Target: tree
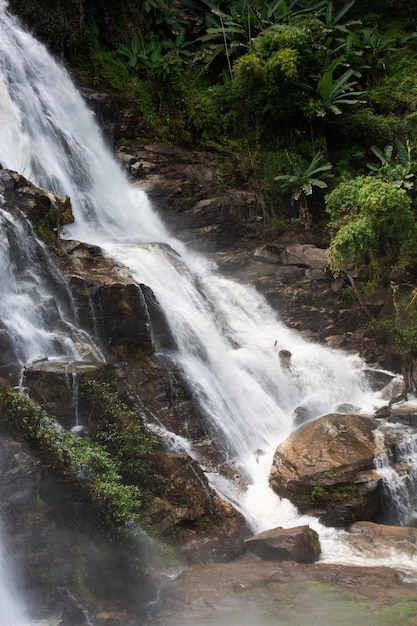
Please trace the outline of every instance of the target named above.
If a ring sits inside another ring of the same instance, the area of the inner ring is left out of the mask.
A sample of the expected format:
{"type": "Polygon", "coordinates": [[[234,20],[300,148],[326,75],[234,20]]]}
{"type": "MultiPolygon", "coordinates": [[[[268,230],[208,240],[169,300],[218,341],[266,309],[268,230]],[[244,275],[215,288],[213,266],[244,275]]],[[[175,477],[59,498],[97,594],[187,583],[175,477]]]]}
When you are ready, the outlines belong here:
{"type": "Polygon", "coordinates": [[[333,232],[333,238],[328,249],[328,263],[335,276],[342,272],[346,275],[363,310],[370,320],[371,328],[382,333],[385,344],[391,343],[401,360],[404,385],[400,395],[390,401],[390,405],[404,398],[409,390],[414,387],[413,375],[414,363],[417,353],[417,291],[413,284],[412,274],[417,264],[417,229],[410,198],[405,189],[390,181],[385,181],[373,176],[361,176],[342,183],[326,197],[326,209],[332,221],[330,227],[333,232]],[[391,313],[378,320],[370,311],[355,278],[361,265],[369,271],[367,277],[375,287],[384,287],[391,297],[391,313]],[[411,283],[407,273],[411,271],[411,283]]]}
{"type": "Polygon", "coordinates": [[[370,176],[362,176],[343,182],[326,197],[326,210],[331,219],[330,229],[335,233],[328,252],[329,266],[335,275],[350,266],[363,262],[366,256],[378,266],[390,271],[396,265],[401,262],[401,250],[403,245],[416,235],[416,226],[411,206],[411,201],[405,190],[397,187],[393,182],[382,181],[370,176]]]}
{"type": "Polygon", "coordinates": [[[336,275],[343,271],[347,275],[364,310],[370,315],[360,295],[353,277],[356,269],[362,262],[375,267],[375,272],[388,277],[394,266],[400,263],[402,246],[416,234],[416,227],[409,197],[403,189],[399,189],[391,182],[380,181],[371,176],[362,176],[342,183],[326,198],[326,210],[331,218],[330,228],[334,235],[328,250],[328,260],[330,269],[336,275]]]}

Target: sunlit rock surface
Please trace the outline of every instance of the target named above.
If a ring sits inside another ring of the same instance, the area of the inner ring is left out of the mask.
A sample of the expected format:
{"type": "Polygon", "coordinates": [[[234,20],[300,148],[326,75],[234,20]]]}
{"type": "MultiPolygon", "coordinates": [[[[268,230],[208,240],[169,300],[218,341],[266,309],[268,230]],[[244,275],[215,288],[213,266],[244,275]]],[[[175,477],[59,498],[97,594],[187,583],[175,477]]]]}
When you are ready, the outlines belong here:
{"type": "Polygon", "coordinates": [[[283,561],[296,561],[302,563],[310,563],[318,560],[321,550],[318,534],[307,525],[286,529],[280,527],[265,531],[245,541],[245,546],[248,551],[266,560],[283,561]]]}
{"type": "Polygon", "coordinates": [[[381,505],[380,478],[373,468],[373,460],[378,451],[373,432],[377,425],[372,419],[355,414],[351,415],[332,414],[321,417],[298,428],[279,446],[274,456],[270,477],[270,485],[280,495],[288,498],[303,512],[319,516],[320,520],[327,525],[344,526],[356,520],[372,519],[378,512],[381,505]]]}

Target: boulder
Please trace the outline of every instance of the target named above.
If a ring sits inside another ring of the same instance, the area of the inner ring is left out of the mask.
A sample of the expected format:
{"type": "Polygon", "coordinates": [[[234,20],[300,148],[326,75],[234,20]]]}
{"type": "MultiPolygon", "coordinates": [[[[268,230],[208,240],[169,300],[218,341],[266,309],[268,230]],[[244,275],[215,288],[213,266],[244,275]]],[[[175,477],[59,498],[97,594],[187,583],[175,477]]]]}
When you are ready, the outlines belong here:
{"type": "Polygon", "coordinates": [[[354,414],[330,414],[303,425],[293,432],[277,449],[274,456],[270,477],[270,485],[277,494],[291,500],[302,512],[318,516],[325,525],[343,526],[348,525],[355,521],[372,519],[381,508],[381,479],[374,469],[374,458],[378,451],[373,432],[376,427],[376,422],[370,418],[354,414]]]}
{"type": "Polygon", "coordinates": [[[146,352],[152,351],[152,339],[148,314],[143,293],[140,286],[115,284],[102,286],[95,295],[93,301],[98,323],[105,340],[112,347],[126,343],[146,352]]]}
{"type": "Polygon", "coordinates": [[[74,219],[70,199],[67,195],[54,193],[48,189],[37,187],[20,174],[7,170],[0,170],[0,190],[11,206],[16,206],[19,210],[24,212],[33,225],[38,236],[49,244],[56,244],[59,240],[59,230],[63,225],[73,223],[74,219]]]}
{"type": "Polygon", "coordinates": [[[312,244],[294,244],[286,247],[281,254],[281,262],[286,265],[295,265],[303,267],[321,270],[325,270],[327,263],[326,250],[319,248],[312,244]]]}
{"type": "Polygon", "coordinates": [[[321,550],[318,534],[307,525],[287,529],[279,527],[263,532],[249,539],[244,542],[246,549],[256,555],[263,559],[268,560],[282,561],[287,560],[296,561],[302,563],[310,563],[318,560],[321,550]]]}
{"type": "Polygon", "coordinates": [[[386,525],[366,521],[353,524],[348,530],[350,534],[349,541],[357,550],[364,551],[372,551],[373,558],[383,558],[393,551],[401,552],[406,555],[411,559],[415,559],[417,555],[417,528],[386,525]]]}

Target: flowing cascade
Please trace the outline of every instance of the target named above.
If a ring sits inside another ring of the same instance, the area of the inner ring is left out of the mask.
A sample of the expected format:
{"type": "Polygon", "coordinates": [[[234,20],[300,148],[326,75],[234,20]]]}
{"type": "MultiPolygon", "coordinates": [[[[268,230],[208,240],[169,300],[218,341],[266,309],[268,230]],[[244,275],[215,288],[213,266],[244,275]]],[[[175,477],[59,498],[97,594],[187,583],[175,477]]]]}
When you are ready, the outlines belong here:
{"type": "MultiPolygon", "coordinates": [[[[56,358],[64,356],[80,360],[78,345],[88,343],[93,359],[102,360],[99,352],[89,337],[78,327],[71,294],[65,281],[50,260],[44,245],[37,239],[29,222],[20,214],[13,215],[0,208],[0,279],[2,288],[2,296],[0,300],[0,322],[13,339],[13,347],[18,361],[22,366],[43,355],[56,358]]],[[[0,194],[0,207],[4,201],[0,194]]]]}
{"type": "Polygon", "coordinates": [[[22,606],[21,599],[16,592],[12,575],[11,555],[7,553],[5,546],[8,543],[5,541],[3,528],[0,522],[0,613],[0,624],[6,626],[29,626],[29,622],[24,613],[22,606]]]}
{"type": "Polygon", "coordinates": [[[395,447],[395,460],[386,451],[375,458],[375,467],[383,478],[383,485],[387,501],[387,516],[390,522],[402,526],[414,526],[416,520],[417,468],[417,434],[409,431],[402,427],[402,433],[403,439],[395,447]]]}
{"type": "MultiPolygon", "coordinates": [[[[65,229],[64,236],[99,245],[109,254],[126,265],[137,282],[150,286],[164,311],[177,346],[173,357],[187,379],[228,460],[239,468],[249,487],[242,494],[235,491],[229,481],[220,476],[209,476],[214,487],[243,512],[254,531],[301,523],[297,511],[287,502],[281,502],[268,486],[268,475],[274,450],[293,428],[291,414],[296,407],[305,404],[316,416],[332,411],[338,403],[350,403],[367,411],[383,402],[367,388],[361,359],[307,342],[287,329],[256,290],[222,277],[211,262],[187,249],[168,232],[143,191],[131,184],[107,147],[94,118],[63,68],[49,54],[0,4],[0,104],[3,122],[0,126],[0,164],[22,173],[37,184],[71,196],[75,224],[65,229]],[[277,353],[284,348],[292,354],[290,368],[280,364],[277,353]],[[262,449],[261,457],[253,453],[262,449]]],[[[336,531],[326,530],[327,536],[336,537],[336,531]]],[[[44,321],[37,320],[40,329],[44,321]]]]}

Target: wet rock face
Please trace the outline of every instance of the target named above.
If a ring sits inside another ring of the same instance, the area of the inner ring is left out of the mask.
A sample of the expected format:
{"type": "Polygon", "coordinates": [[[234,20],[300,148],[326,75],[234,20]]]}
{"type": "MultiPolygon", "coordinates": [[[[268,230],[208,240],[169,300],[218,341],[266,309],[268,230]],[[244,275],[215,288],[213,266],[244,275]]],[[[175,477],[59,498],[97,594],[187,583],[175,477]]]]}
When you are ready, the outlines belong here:
{"type": "Polygon", "coordinates": [[[270,477],[270,484],[276,493],[291,500],[302,512],[318,516],[325,525],[345,526],[357,520],[368,520],[374,518],[382,506],[380,478],[373,468],[373,461],[378,449],[373,434],[376,424],[369,418],[357,415],[330,414],[317,419],[298,428],[279,446],[274,456],[270,477]]]}
{"type": "Polygon", "coordinates": [[[11,204],[16,206],[25,213],[34,226],[39,236],[49,243],[57,243],[59,236],[59,228],[74,221],[70,199],[67,195],[57,194],[47,189],[37,187],[19,174],[8,170],[0,169],[0,192],[11,204]]]}
{"type": "Polygon", "coordinates": [[[143,293],[140,287],[133,284],[127,285],[114,284],[102,286],[93,298],[93,302],[99,327],[103,334],[105,342],[111,347],[126,343],[130,344],[132,349],[143,350],[147,352],[152,350],[152,341],[150,329],[150,322],[143,293]]]}
{"type": "Polygon", "coordinates": [[[13,545],[13,562],[19,562],[17,576],[24,571],[25,603],[32,618],[53,625],[80,626],[87,623],[82,615],[88,610],[93,623],[102,625],[115,622],[94,619],[101,612],[124,612],[126,625],[136,623],[129,615],[140,612],[141,605],[155,598],[156,591],[153,580],[140,569],[141,547],[132,543],[125,547],[95,527],[85,504],[67,483],[52,476],[25,443],[0,433],[0,494],[2,521],[7,537],[13,545]],[[78,601],[70,592],[71,588],[80,592],[78,601]]]}
{"type": "Polygon", "coordinates": [[[371,549],[375,558],[382,558],[394,550],[401,551],[404,555],[410,559],[415,559],[417,555],[417,529],[410,527],[404,527],[379,524],[367,521],[368,522],[357,522],[351,526],[348,530],[350,534],[350,542],[358,551],[371,549]]]}
{"type": "Polygon", "coordinates": [[[179,235],[188,243],[197,245],[199,249],[208,251],[220,247],[234,244],[245,232],[246,228],[245,224],[262,212],[262,202],[258,192],[240,186],[235,181],[233,187],[229,184],[238,173],[238,165],[232,158],[219,158],[217,154],[204,151],[191,151],[178,146],[150,143],[133,142],[128,146],[123,146],[118,150],[117,156],[132,178],[146,190],[151,200],[156,204],[158,211],[163,213],[165,222],[174,234],[179,235]]]}

